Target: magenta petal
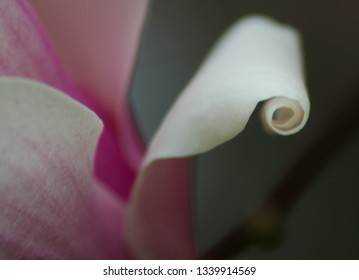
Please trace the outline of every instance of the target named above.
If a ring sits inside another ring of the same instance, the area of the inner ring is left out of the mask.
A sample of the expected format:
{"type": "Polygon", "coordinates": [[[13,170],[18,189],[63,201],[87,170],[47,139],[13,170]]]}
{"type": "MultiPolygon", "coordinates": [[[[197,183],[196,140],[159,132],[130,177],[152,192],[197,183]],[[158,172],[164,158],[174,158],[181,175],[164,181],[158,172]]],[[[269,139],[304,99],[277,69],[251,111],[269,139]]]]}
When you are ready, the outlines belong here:
{"type": "Polygon", "coordinates": [[[118,143],[116,135],[113,126],[108,123],[106,118],[101,118],[105,124],[104,130],[100,138],[95,160],[95,175],[114,192],[120,197],[127,200],[136,175],[135,170],[128,164],[118,143]]]}
{"type": "Polygon", "coordinates": [[[95,114],[62,93],[39,83],[17,78],[0,78],[0,249],[0,258],[40,259],[44,258],[59,259],[82,259],[123,257],[121,234],[121,220],[123,209],[119,202],[101,190],[99,185],[93,181],[92,173],[94,153],[102,126],[95,114]],[[108,232],[108,221],[99,221],[105,216],[111,218],[117,225],[108,232]],[[117,253],[107,248],[110,241],[118,249],[117,253]]]}

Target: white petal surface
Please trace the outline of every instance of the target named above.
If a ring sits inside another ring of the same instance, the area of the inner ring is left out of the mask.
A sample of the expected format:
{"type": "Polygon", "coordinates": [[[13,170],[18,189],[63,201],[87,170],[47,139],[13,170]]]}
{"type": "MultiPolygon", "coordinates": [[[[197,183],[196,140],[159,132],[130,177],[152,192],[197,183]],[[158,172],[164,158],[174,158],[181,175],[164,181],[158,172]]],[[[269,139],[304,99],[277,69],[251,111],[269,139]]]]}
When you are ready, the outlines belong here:
{"type": "Polygon", "coordinates": [[[196,75],[181,95],[171,110],[154,138],[146,160],[146,164],[158,158],[180,157],[198,154],[209,150],[234,137],[243,130],[256,105],[261,101],[277,97],[282,97],[271,100],[264,108],[264,123],[277,133],[284,135],[295,133],[303,127],[307,120],[309,112],[309,102],[303,79],[302,70],[301,47],[298,34],[294,29],[277,23],[265,17],[249,17],[235,24],[215,47],[196,75]],[[277,126],[273,114],[278,108],[281,112],[287,110],[297,112],[290,118],[285,121],[279,120],[277,126]]]}
{"type": "Polygon", "coordinates": [[[309,112],[309,102],[303,79],[300,42],[299,36],[295,30],[265,17],[253,16],[238,22],[228,31],[214,48],[203,65],[181,95],[167,115],[151,144],[135,187],[128,213],[127,236],[132,247],[139,256],[146,258],[184,258],[197,257],[193,243],[188,241],[193,239],[191,211],[185,208],[191,206],[192,194],[184,190],[189,187],[175,176],[184,172],[183,158],[205,152],[231,139],[243,130],[257,104],[261,101],[268,100],[263,108],[263,122],[268,129],[282,135],[288,135],[296,132],[302,128],[307,120],[309,112]],[[157,242],[157,252],[150,247],[155,235],[160,240],[176,234],[182,237],[173,238],[172,246],[167,248],[161,247],[161,241],[157,242]],[[157,218],[158,225],[143,222],[143,218],[152,214],[157,218]],[[160,166],[166,166],[166,160],[172,168],[172,172],[160,166]],[[160,195],[161,199],[155,199],[160,195]],[[138,244],[143,245],[139,249],[138,244]]]}
{"type": "Polygon", "coordinates": [[[0,78],[0,248],[0,258],[17,258],[28,259],[99,258],[104,257],[105,251],[98,241],[98,231],[94,217],[93,199],[92,162],[98,138],[102,128],[102,124],[95,114],[55,89],[32,81],[16,78],[0,78]]]}

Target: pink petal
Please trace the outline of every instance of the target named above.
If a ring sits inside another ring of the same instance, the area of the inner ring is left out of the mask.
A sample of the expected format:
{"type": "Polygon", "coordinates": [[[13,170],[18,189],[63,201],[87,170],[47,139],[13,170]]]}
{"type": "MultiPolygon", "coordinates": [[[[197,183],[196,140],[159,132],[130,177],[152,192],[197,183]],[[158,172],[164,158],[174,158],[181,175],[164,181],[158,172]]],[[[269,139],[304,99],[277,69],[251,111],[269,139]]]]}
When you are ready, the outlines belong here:
{"type": "Polygon", "coordinates": [[[38,259],[46,258],[57,259],[109,258],[125,256],[121,235],[121,219],[123,206],[92,180],[92,164],[97,141],[102,128],[101,122],[92,112],[55,89],[32,81],[16,78],[0,78],[0,246],[0,258],[15,258],[38,259]],[[107,232],[108,222],[98,220],[104,217],[115,219],[119,226],[111,227],[112,232],[107,232]],[[113,249],[109,250],[109,243],[112,243],[113,249]],[[110,218],[108,211],[113,214],[110,218]]]}
{"type": "Polygon", "coordinates": [[[43,82],[66,92],[74,93],[58,61],[55,56],[53,51],[46,36],[31,10],[22,0],[2,0],[0,3],[0,12],[1,16],[0,27],[0,76],[15,76],[28,78],[43,82]]]}
{"type": "Polygon", "coordinates": [[[126,237],[132,251],[137,258],[148,259],[193,259],[198,257],[195,247],[194,236],[194,212],[192,208],[193,204],[192,197],[194,196],[192,158],[184,158],[182,159],[166,159],[154,161],[144,168],[137,179],[131,199],[129,204],[128,215],[126,219],[126,237]]]}
{"type": "Polygon", "coordinates": [[[108,119],[104,117],[100,113],[99,117],[104,121],[104,130],[100,138],[95,159],[95,175],[100,180],[122,199],[127,199],[129,195],[135,178],[136,172],[128,163],[123,155],[123,151],[118,144],[118,140],[114,130],[116,129],[111,125],[109,123],[108,119]]]}
{"type": "Polygon", "coordinates": [[[148,0],[108,0],[104,1],[92,0],[73,0],[69,1],[47,0],[30,0],[42,22],[45,26],[65,66],[77,83],[92,94],[94,100],[113,116],[123,101],[128,91],[129,81],[131,77],[137,52],[140,37],[148,4],[148,0]]]}
{"type": "Polygon", "coordinates": [[[86,104],[98,114],[105,123],[105,130],[100,142],[98,155],[96,159],[96,174],[104,182],[123,197],[127,198],[134,179],[135,173],[139,167],[144,151],[144,146],[138,133],[130,111],[126,97],[129,89],[129,81],[133,71],[141,33],[148,5],[148,0],[108,0],[104,1],[92,0],[74,0],[68,1],[46,0],[29,0],[45,27],[66,69],[77,84],[93,102],[86,104]]]}
{"type": "Polygon", "coordinates": [[[117,136],[114,131],[116,129],[112,119],[109,118],[107,113],[102,110],[100,105],[93,102],[89,97],[89,92],[75,88],[71,81],[67,78],[52,49],[49,42],[36,17],[32,11],[24,1],[18,0],[2,0],[0,4],[1,21],[0,22],[0,75],[5,76],[14,76],[30,78],[47,84],[56,87],[92,109],[101,117],[105,125],[103,136],[101,138],[96,158],[96,173],[99,178],[123,197],[127,197],[135,175],[134,171],[125,160],[122,151],[119,149],[117,136]]]}

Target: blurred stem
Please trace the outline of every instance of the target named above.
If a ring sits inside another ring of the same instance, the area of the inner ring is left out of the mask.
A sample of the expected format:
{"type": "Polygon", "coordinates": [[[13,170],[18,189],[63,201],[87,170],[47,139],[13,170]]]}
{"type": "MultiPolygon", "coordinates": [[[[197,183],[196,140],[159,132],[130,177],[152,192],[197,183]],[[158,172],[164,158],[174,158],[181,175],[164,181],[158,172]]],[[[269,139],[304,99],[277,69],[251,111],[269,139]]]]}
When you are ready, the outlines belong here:
{"type": "Polygon", "coordinates": [[[336,107],[328,113],[325,123],[311,142],[301,155],[292,165],[285,174],[283,178],[277,183],[263,202],[262,206],[244,221],[236,227],[209,250],[200,257],[206,259],[229,259],[233,257],[249,245],[255,243],[259,243],[259,245],[265,241],[276,241],[272,239],[278,236],[278,230],[281,226],[284,219],[295,202],[306,189],[310,186],[310,182],[315,178],[349,137],[359,129],[359,86],[338,102],[336,107]]]}

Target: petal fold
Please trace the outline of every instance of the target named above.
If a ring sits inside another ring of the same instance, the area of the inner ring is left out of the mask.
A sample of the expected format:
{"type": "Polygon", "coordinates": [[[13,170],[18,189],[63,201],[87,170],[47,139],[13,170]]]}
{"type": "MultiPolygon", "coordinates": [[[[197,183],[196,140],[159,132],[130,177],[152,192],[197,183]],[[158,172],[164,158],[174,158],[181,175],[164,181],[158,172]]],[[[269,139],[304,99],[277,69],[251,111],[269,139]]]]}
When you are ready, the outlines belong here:
{"type": "MultiPolygon", "coordinates": [[[[101,216],[98,206],[104,201],[109,201],[103,192],[95,198],[94,193],[100,194],[92,176],[94,154],[102,124],[95,114],[59,91],[34,81],[17,78],[0,78],[0,245],[0,254],[1,258],[22,259],[76,259],[109,258],[107,247],[101,240],[102,229],[98,229],[100,222],[97,217],[101,216]]],[[[110,209],[121,209],[112,203],[104,211],[110,209]]]]}
{"type": "Polygon", "coordinates": [[[307,120],[309,112],[309,102],[304,82],[299,34],[292,28],[278,23],[268,18],[260,16],[251,16],[238,22],[227,32],[213,49],[204,63],[170,110],[151,143],[138,178],[130,201],[126,226],[126,237],[136,255],[145,258],[189,258],[198,257],[194,242],[193,219],[193,211],[189,210],[193,203],[193,194],[188,190],[188,181],[184,180],[190,169],[191,156],[205,152],[231,139],[243,130],[250,116],[259,102],[268,100],[263,109],[263,120],[267,128],[282,135],[288,135],[296,132],[302,128],[307,120]],[[159,240],[173,240],[168,244],[161,246],[159,240]],[[143,221],[144,217],[155,222],[149,223],[143,221]],[[155,248],[150,244],[158,244],[155,248]]]}
{"type": "Polygon", "coordinates": [[[86,98],[86,102],[83,102],[83,98],[76,98],[96,112],[105,123],[105,130],[100,142],[96,164],[96,175],[108,186],[126,200],[129,194],[135,174],[138,170],[144,153],[144,146],[137,130],[127,98],[130,80],[132,76],[149,2],[148,0],[108,0],[104,1],[92,0],[73,0],[69,1],[47,0],[29,0],[46,30],[65,68],[78,87],[86,98]],[[123,171],[113,170],[116,165],[123,171]]]}

